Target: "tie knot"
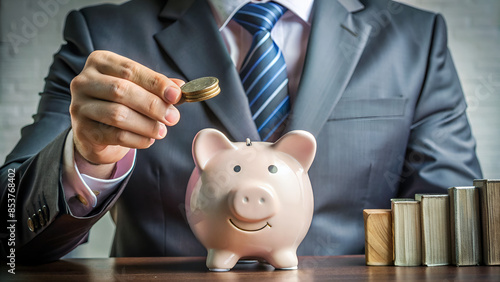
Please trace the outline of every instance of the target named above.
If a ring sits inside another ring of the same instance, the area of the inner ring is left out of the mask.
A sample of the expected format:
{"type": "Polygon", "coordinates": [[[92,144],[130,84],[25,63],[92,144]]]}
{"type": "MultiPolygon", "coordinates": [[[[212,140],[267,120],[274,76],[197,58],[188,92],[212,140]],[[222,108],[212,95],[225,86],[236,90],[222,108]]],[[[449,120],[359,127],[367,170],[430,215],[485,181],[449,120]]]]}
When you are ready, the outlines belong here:
{"type": "Polygon", "coordinates": [[[252,34],[256,34],[258,31],[265,30],[269,32],[271,31],[275,24],[279,19],[286,11],[287,9],[273,2],[268,2],[266,3],[249,3],[242,7],[235,15],[233,19],[237,22],[252,34]]]}

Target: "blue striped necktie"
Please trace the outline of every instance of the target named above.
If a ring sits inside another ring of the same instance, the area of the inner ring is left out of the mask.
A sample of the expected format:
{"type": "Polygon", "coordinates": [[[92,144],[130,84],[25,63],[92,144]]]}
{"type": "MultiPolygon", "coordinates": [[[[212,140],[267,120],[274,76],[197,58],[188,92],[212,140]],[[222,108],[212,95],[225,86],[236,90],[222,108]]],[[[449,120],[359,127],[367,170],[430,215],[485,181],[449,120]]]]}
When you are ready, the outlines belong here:
{"type": "Polygon", "coordinates": [[[285,126],[285,122],[290,111],[290,104],[288,92],[288,80],[284,56],[272,39],[270,35],[271,30],[280,17],[283,15],[286,9],[275,3],[271,2],[256,4],[250,3],[241,8],[235,15],[233,19],[253,35],[252,44],[240,70],[240,77],[249,101],[249,105],[252,113],[252,117],[255,123],[260,136],[263,141],[274,141],[279,137],[285,126]]]}

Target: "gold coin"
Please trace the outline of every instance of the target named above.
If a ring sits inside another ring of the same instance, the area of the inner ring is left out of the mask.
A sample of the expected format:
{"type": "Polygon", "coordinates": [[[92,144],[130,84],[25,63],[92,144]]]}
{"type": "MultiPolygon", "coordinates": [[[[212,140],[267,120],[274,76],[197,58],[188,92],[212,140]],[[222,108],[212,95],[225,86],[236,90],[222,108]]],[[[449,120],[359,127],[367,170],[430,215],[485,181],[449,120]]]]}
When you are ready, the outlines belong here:
{"type": "Polygon", "coordinates": [[[183,85],[181,89],[183,96],[186,102],[197,102],[206,100],[212,98],[216,96],[220,93],[220,88],[218,84],[218,79],[214,77],[203,77],[191,81],[183,85]]]}
{"type": "Polygon", "coordinates": [[[187,98],[186,97],[185,102],[198,102],[210,99],[216,96],[220,93],[220,87],[217,91],[212,94],[197,98],[187,98]]]}
{"type": "Polygon", "coordinates": [[[220,93],[220,88],[218,87],[195,95],[187,95],[183,96],[187,99],[191,99],[194,100],[199,99],[210,96],[216,93],[216,94],[220,93]]]}

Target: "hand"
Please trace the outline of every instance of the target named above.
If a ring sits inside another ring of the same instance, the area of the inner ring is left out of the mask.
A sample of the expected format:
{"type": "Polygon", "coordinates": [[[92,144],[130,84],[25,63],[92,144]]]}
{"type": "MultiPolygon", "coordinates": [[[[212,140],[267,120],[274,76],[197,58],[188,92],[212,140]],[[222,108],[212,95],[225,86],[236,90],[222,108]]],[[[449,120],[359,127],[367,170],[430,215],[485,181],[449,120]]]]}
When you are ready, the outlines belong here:
{"type": "Polygon", "coordinates": [[[112,164],[123,158],[131,148],[143,149],[152,145],[155,140],[164,138],[168,132],[166,126],[173,126],[179,121],[180,113],[174,106],[181,98],[180,86],[185,82],[177,79],[170,79],[134,61],[108,51],[94,51],[88,58],[85,66],[81,73],[73,79],[70,86],[72,97],[70,111],[75,147],[75,158],[81,157],[92,164],[112,164]]]}

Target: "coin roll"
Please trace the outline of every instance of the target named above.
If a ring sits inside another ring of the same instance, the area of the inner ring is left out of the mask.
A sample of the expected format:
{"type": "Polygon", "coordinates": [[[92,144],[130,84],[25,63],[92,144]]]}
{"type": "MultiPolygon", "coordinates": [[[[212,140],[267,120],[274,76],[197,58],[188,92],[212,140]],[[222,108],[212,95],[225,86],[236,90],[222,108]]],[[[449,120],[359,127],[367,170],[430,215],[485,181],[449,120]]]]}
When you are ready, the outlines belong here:
{"type": "Polygon", "coordinates": [[[213,98],[213,97],[217,96],[220,92],[219,82],[217,78],[213,77],[203,77],[188,82],[181,87],[182,94],[186,102],[197,102],[202,101],[213,98]]]}

